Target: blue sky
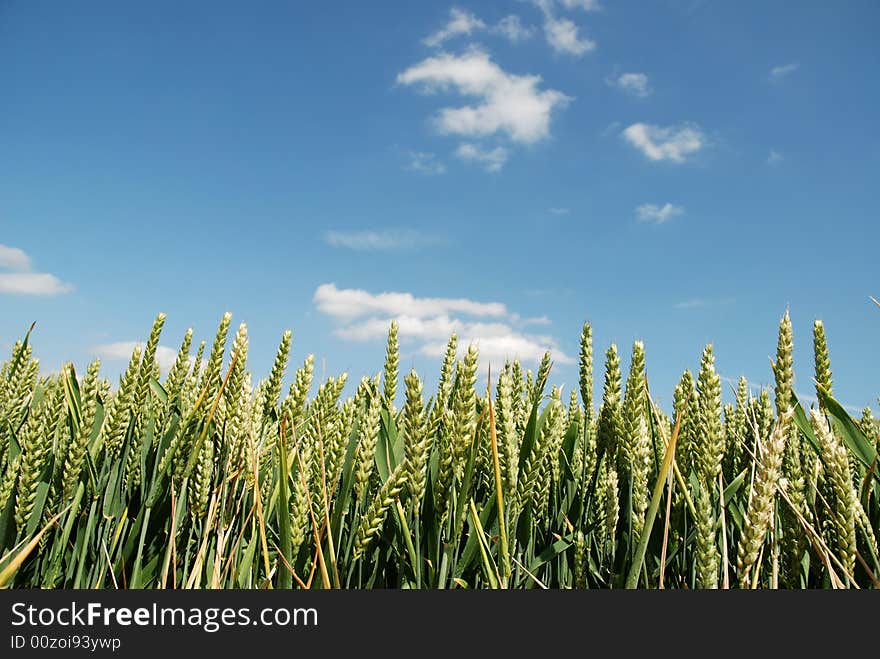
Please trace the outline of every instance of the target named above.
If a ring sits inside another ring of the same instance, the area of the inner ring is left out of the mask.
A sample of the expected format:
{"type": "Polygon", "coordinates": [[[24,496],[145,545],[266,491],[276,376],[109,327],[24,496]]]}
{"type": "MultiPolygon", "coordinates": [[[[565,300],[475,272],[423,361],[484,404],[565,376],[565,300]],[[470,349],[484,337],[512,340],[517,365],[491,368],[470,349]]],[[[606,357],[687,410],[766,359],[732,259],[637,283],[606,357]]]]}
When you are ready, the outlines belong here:
{"type": "Polygon", "coordinates": [[[169,313],[162,344],[175,351],[187,326],[209,341],[224,310],[249,325],[252,369],[265,374],[283,329],[294,330],[294,364],[313,352],[327,375],[345,370],[358,377],[381,369],[386,322],[401,317],[403,361],[434,382],[448,329],[479,341],[484,357],[497,367],[505,354],[517,353],[529,364],[548,346],[554,352],[557,382],[575,386],[579,329],[585,318],[593,323],[597,354],[614,340],[625,354],[634,339],[645,340],[652,391],[665,404],[682,369],[697,369],[703,344],[714,342],[720,374],[768,384],[778,319],[789,305],[795,327],[797,390],[811,394],[813,318],[823,318],[829,335],[837,396],[852,407],[876,403],[880,312],[868,298],[880,294],[877,262],[880,149],[875,110],[880,99],[877,3],[563,0],[493,2],[149,3],[0,2],[0,346],[5,350],[36,319],[34,343],[46,370],[101,354],[109,372],[118,373],[130,342],[143,339],[157,311],[169,313]]]}

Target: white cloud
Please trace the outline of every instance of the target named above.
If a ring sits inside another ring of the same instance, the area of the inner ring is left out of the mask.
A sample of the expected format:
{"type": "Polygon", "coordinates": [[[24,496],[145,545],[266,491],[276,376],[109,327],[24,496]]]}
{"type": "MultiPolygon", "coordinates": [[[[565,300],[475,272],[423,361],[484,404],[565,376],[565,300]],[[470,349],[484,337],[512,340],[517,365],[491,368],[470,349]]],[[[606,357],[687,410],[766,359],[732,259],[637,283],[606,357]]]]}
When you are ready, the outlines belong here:
{"type": "Polygon", "coordinates": [[[563,6],[567,9],[581,9],[588,12],[601,10],[598,0],[561,0],[563,6]]]}
{"type": "Polygon", "coordinates": [[[13,273],[0,273],[0,293],[41,296],[52,296],[67,293],[73,291],[73,286],[60,280],[52,274],[43,273],[15,272],[13,273]]]}
{"type": "Polygon", "coordinates": [[[442,54],[428,58],[397,75],[397,82],[404,85],[421,85],[428,93],[454,88],[459,94],[478,99],[477,105],[441,108],[435,119],[436,126],[443,133],[478,137],[501,133],[508,135],[513,142],[534,143],[548,136],[553,111],[566,105],[571,99],[563,93],[552,89],[540,90],[541,77],[536,75],[518,75],[507,73],[491,60],[488,54],[474,48],[461,55],[442,54]]]}
{"type": "Polygon", "coordinates": [[[651,94],[654,90],[650,87],[647,75],[643,73],[634,72],[632,73],[624,73],[615,78],[608,80],[610,85],[622,91],[638,98],[645,98],[651,94]]]}
{"type": "Polygon", "coordinates": [[[680,206],[676,206],[670,203],[666,203],[662,207],[651,203],[638,206],[636,210],[637,219],[642,222],[647,222],[661,224],[666,222],[673,217],[684,214],[684,208],[680,206]]]}
{"type": "Polygon", "coordinates": [[[338,289],[333,283],[320,286],[315,292],[314,301],[319,310],[331,316],[340,323],[333,333],[343,340],[360,342],[381,340],[386,336],[392,319],[398,321],[401,341],[415,344],[415,352],[435,358],[444,354],[449,336],[454,332],[458,335],[460,349],[464,350],[472,342],[479,347],[483,364],[498,364],[508,357],[530,362],[538,361],[548,349],[557,363],[573,363],[573,359],[562,351],[553,337],[526,333],[516,326],[545,325],[551,322],[545,317],[522,319],[516,314],[509,313],[505,305],[497,302],[484,303],[463,299],[439,298],[418,298],[409,293],[384,293],[374,294],[358,289],[338,289]],[[494,318],[489,323],[479,318],[494,318]]]}
{"type": "Polygon", "coordinates": [[[408,153],[410,160],[406,168],[411,171],[418,172],[430,176],[443,174],[447,171],[445,165],[437,160],[435,154],[426,152],[416,152],[412,151],[408,153]]]}
{"type": "Polygon", "coordinates": [[[456,151],[456,155],[463,160],[482,164],[488,172],[497,172],[501,170],[509,155],[507,149],[499,147],[490,150],[486,150],[477,145],[470,143],[461,143],[456,151]]]}
{"type": "Polygon", "coordinates": [[[487,317],[505,317],[509,314],[506,305],[499,303],[482,303],[463,298],[417,298],[409,293],[386,292],[373,294],[361,289],[339,289],[332,282],[318,286],[312,299],[321,312],[343,320],[378,314],[394,316],[407,315],[419,318],[435,317],[451,313],[463,313],[469,315],[487,317]]]}
{"type": "Polygon", "coordinates": [[[560,207],[552,207],[547,209],[547,212],[550,214],[560,216],[564,215],[568,215],[570,211],[568,208],[560,207]]]}
{"type": "MultiPolygon", "coordinates": [[[[571,364],[575,361],[551,343],[545,340],[550,337],[532,337],[512,331],[503,334],[492,336],[482,336],[464,332],[459,335],[460,345],[466,346],[473,343],[479,348],[481,361],[484,367],[487,363],[494,364],[496,369],[506,360],[515,358],[525,362],[538,362],[549,349],[552,358],[556,363],[571,364]]],[[[423,354],[434,357],[442,357],[446,349],[446,342],[434,342],[423,345],[419,351],[423,354]]]]}
{"type": "Polygon", "coordinates": [[[446,40],[463,35],[470,35],[472,32],[485,29],[486,24],[473,14],[461,10],[453,7],[450,11],[450,19],[446,26],[423,40],[424,44],[430,47],[436,47],[442,45],[446,40]]]}
{"type": "Polygon", "coordinates": [[[30,257],[21,249],[0,244],[0,268],[21,272],[26,272],[30,270],[30,257]]]}
{"type": "Polygon", "coordinates": [[[596,43],[589,39],[579,37],[579,27],[572,21],[568,19],[561,19],[549,15],[545,16],[544,30],[548,44],[557,52],[579,56],[596,49],[596,43]]]}
{"type": "Polygon", "coordinates": [[[508,15],[500,20],[491,30],[494,33],[502,36],[513,43],[519,43],[527,40],[531,38],[535,31],[533,27],[523,25],[519,16],[515,15],[508,15]]]}
{"type": "Polygon", "coordinates": [[[62,281],[54,275],[47,273],[31,272],[31,258],[21,249],[0,244],[0,269],[11,270],[11,272],[0,272],[0,294],[30,295],[37,296],[52,296],[71,292],[74,287],[70,284],[62,281]]]}
{"type": "Polygon", "coordinates": [[[364,230],[348,231],[334,230],[326,231],[323,236],[325,243],[333,247],[345,248],[360,251],[393,251],[417,249],[423,247],[446,244],[446,240],[438,236],[408,229],[381,229],[379,230],[364,230]]]}
{"type": "Polygon", "coordinates": [[[782,154],[774,149],[771,149],[767,158],[767,164],[771,165],[775,165],[783,161],[784,158],[782,154]]]}
{"type": "MultiPolygon", "coordinates": [[[[104,360],[111,361],[129,361],[136,346],[142,349],[146,346],[143,342],[129,341],[121,341],[112,343],[97,345],[92,348],[92,352],[97,356],[104,360]]],[[[156,351],[156,360],[162,373],[168,373],[175,363],[177,356],[177,351],[169,347],[159,345],[156,351]]]]}
{"type": "MultiPolygon", "coordinates": [[[[544,32],[547,43],[557,52],[579,56],[595,49],[597,44],[593,41],[579,36],[579,27],[571,20],[564,18],[559,18],[555,15],[553,0],[534,0],[534,4],[541,9],[544,15],[544,32]]],[[[586,0],[576,2],[562,2],[567,9],[579,7],[589,11],[587,6],[594,4],[586,0]]]]}
{"type": "Polygon", "coordinates": [[[622,134],[623,138],[633,146],[641,150],[646,157],[653,161],[668,160],[677,163],[683,163],[691,155],[702,149],[706,143],[706,139],[699,127],[689,124],[673,127],[662,127],[641,123],[635,123],[626,128],[622,134]]]}
{"type": "Polygon", "coordinates": [[[800,66],[799,62],[792,62],[787,64],[774,67],[770,70],[769,77],[770,81],[776,82],[780,81],[792,73],[798,70],[800,66]]]}

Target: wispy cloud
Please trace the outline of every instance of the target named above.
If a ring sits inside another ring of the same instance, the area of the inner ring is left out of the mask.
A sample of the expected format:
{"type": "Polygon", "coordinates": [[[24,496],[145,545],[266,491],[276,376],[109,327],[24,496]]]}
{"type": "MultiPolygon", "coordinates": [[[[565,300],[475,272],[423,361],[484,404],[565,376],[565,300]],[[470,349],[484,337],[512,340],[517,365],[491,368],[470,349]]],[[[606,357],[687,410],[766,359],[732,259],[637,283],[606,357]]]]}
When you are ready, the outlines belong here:
{"type": "Polygon", "coordinates": [[[635,123],[626,128],[622,134],[623,139],[642,152],[651,161],[669,161],[675,163],[683,163],[691,156],[700,151],[706,144],[706,138],[699,127],[692,124],[664,127],[642,123],[635,123]]]}
{"type": "Polygon", "coordinates": [[[616,134],[620,131],[622,124],[619,120],[614,120],[606,126],[599,132],[599,136],[606,139],[609,135],[616,134]]]}
{"type": "Polygon", "coordinates": [[[508,15],[500,20],[491,30],[492,33],[500,35],[512,43],[519,43],[531,39],[534,34],[536,28],[529,26],[525,26],[518,15],[508,15]]]}
{"type": "Polygon", "coordinates": [[[667,203],[662,206],[656,204],[648,203],[640,205],[636,209],[636,216],[639,221],[649,223],[662,224],[674,217],[682,215],[685,212],[683,207],[667,203]]]}
{"type": "Polygon", "coordinates": [[[799,69],[800,67],[799,62],[792,62],[790,63],[773,67],[768,74],[768,79],[772,82],[778,82],[782,80],[799,69]]]}
{"type": "Polygon", "coordinates": [[[652,94],[653,90],[650,86],[647,74],[636,72],[623,73],[616,77],[607,79],[607,84],[623,92],[638,98],[645,98],[652,94]]]}
{"type": "Polygon", "coordinates": [[[439,175],[446,173],[446,166],[436,158],[435,153],[410,151],[408,154],[409,160],[406,169],[430,176],[439,175]]]}
{"type": "MultiPolygon", "coordinates": [[[[92,348],[91,352],[103,360],[110,361],[128,361],[131,357],[133,352],[136,347],[143,349],[145,345],[143,342],[131,341],[122,341],[97,345],[92,348]]],[[[169,347],[159,345],[156,351],[156,360],[162,373],[167,373],[174,365],[177,355],[177,351],[169,347]]]]}
{"type": "Polygon", "coordinates": [[[570,214],[570,209],[563,207],[552,207],[547,209],[547,212],[552,215],[562,216],[570,214]]]}
{"type": "Polygon", "coordinates": [[[530,144],[546,138],[549,134],[553,112],[565,106],[571,99],[561,92],[551,89],[540,89],[541,77],[536,75],[519,75],[508,73],[491,60],[488,54],[477,49],[471,49],[462,55],[442,54],[428,58],[397,75],[397,83],[404,85],[418,85],[427,92],[454,90],[461,95],[476,99],[478,104],[441,108],[434,119],[436,127],[443,133],[472,137],[484,137],[500,133],[519,143],[530,144]]]}
{"type": "Polygon", "coordinates": [[[776,165],[782,162],[784,159],[783,155],[775,149],[771,149],[767,158],[767,164],[772,165],[776,165]]]}
{"type": "Polygon", "coordinates": [[[453,7],[450,11],[450,18],[446,25],[436,32],[423,39],[423,43],[430,47],[436,47],[441,45],[446,41],[455,37],[465,35],[469,36],[476,31],[485,29],[485,23],[473,14],[453,7]]]}
{"type": "Polygon", "coordinates": [[[343,248],[359,251],[399,251],[412,250],[432,246],[444,245],[449,242],[441,236],[428,234],[418,231],[408,229],[388,228],[373,230],[330,230],[325,232],[323,236],[325,243],[332,247],[343,248]]]}
{"type": "Polygon", "coordinates": [[[537,362],[548,349],[554,360],[560,363],[573,363],[573,359],[562,351],[554,337],[529,333],[521,329],[528,325],[546,325],[550,321],[545,317],[522,319],[500,302],[483,302],[460,298],[423,298],[404,292],[387,292],[375,294],[361,289],[340,289],[331,283],[319,286],[314,295],[314,302],[319,311],[332,317],[337,323],[334,334],[343,340],[356,342],[381,340],[386,335],[391,321],[398,320],[401,340],[414,344],[417,353],[433,357],[443,356],[449,336],[455,332],[463,349],[470,343],[478,344],[483,362],[497,364],[507,358],[519,358],[528,362],[537,362]]]}
{"type": "Polygon", "coordinates": [[[597,11],[602,9],[598,0],[561,0],[561,4],[567,9],[571,10],[574,9],[580,9],[587,12],[597,11]]]}
{"type": "Polygon", "coordinates": [[[734,303],[734,298],[728,297],[724,298],[693,298],[676,303],[673,308],[680,310],[685,310],[704,309],[730,305],[734,303]]]}
{"type": "Polygon", "coordinates": [[[19,248],[4,245],[0,244],[0,270],[7,270],[0,273],[0,294],[6,294],[40,296],[53,296],[68,293],[73,290],[73,286],[61,280],[54,275],[49,273],[33,272],[29,255],[19,248]]]}
{"type": "Polygon", "coordinates": [[[461,143],[456,151],[456,155],[462,160],[479,163],[489,172],[497,172],[501,170],[508,158],[509,154],[506,148],[501,147],[497,147],[493,149],[483,149],[478,145],[470,143],[461,143]]]}

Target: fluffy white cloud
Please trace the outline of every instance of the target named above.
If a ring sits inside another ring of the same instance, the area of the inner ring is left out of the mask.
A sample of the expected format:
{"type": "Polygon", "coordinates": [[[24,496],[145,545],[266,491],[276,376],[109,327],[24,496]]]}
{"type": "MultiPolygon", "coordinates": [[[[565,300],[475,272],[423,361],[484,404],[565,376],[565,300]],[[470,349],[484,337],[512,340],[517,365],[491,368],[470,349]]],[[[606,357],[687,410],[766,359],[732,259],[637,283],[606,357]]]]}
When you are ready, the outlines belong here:
{"type": "Polygon", "coordinates": [[[516,314],[509,313],[505,305],[495,302],[483,303],[465,299],[435,298],[418,298],[409,293],[385,293],[373,294],[359,289],[339,289],[333,284],[324,284],[315,291],[314,301],[319,310],[331,316],[340,323],[333,333],[340,338],[350,341],[368,341],[381,340],[386,336],[392,320],[398,320],[400,340],[415,344],[415,352],[434,357],[443,356],[450,334],[457,333],[462,351],[472,342],[479,347],[483,364],[498,364],[508,358],[517,358],[529,362],[538,361],[548,349],[556,362],[569,364],[575,361],[562,351],[553,337],[528,334],[517,327],[531,324],[544,325],[550,322],[546,317],[522,319],[516,314]],[[479,317],[488,317],[497,319],[487,322],[479,317]]]}
{"type": "Polygon", "coordinates": [[[429,47],[436,47],[441,45],[447,40],[457,36],[468,35],[475,31],[485,29],[485,23],[473,14],[461,10],[453,7],[450,11],[450,20],[443,28],[427,37],[422,42],[429,47]]]}
{"type": "Polygon", "coordinates": [[[662,206],[655,204],[644,204],[637,207],[636,211],[637,219],[642,222],[649,222],[659,224],[665,223],[673,217],[684,214],[684,208],[680,206],[676,206],[670,203],[667,203],[662,206]]]}
{"type": "Polygon", "coordinates": [[[445,244],[447,241],[438,236],[407,229],[383,229],[379,230],[367,230],[347,231],[331,230],[324,233],[324,242],[333,247],[345,248],[360,251],[394,251],[418,249],[418,248],[445,244]]]}
{"type": "Polygon", "coordinates": [[[548,44],[557,52],[579,56],[596,49],[596,43],[590,39],[579,37],[579,27],[571,20],[557,18],[549,15],[545,17],[544,30],[548,44]]]}
{"type": "Polygon", "coordinates": [[[443,174],[447,171],[444,164],[436,159],[436,155],[432,153],[411,151],[409,154],[409,162],[406,168],[409,170],[430,176],[443,174]]]}
{"type": "Polygon", "coordinates": [[[73,290],[73,286],[60,280],[54,275],[47,273],[31,272],[31,258],[21,249],[0,244],[0,269],[8,270],[12,272],[0,272],[0,294],[7,294],[41,296],[52,296],[67,293],[73,290]]]}
{"type": "MultiPolygon", "coordinates": [[[[136,346],[142,349],[146,346],[143,342],[129,341],[122,341],[111,343],[98,345],[93,347],[92,352],[103,360],[112,361],[129,361],[136,346]]],[[[156,360],[162,373],[168,373],[175,363],[177,355],[177,351],[169,347],[159,345],[156,351],[156,360]]]]}
{"type": "Polygon", "coordinates": [[[769,71],[769,79],[774,82],[780,81],[792,73],[799,69],[800,64],[797,62],[794,62],[774,67],[769,71]]]}
{"type": "Polygon", "coordinates": [[[538,88],[543,79],[536,75],[519,75],[507,73],[491,60],[488,54],[475,48],[461,55],[443,54],[428,58],[397,75],[397,83],[405,85],[420,85],[428,92],[453,89],[461,95],[477,99],[477,104],[442,108],[434,120],[440,132],[473,137],[482,137],[498,133],[506,134],[514,142],[531,144],[548,136],[553,111],[566,105],[571,99],[560,91],[538,88]]]}
{"type": "MultiPolygon", "coordinates": [[[[579,36],[579,27],[571,20],[564,18],[560,18],[555,15],[553,0],[533,0],[535,5],[540,8],[544,15],[544,32],[547,43],[557,52],[579,56],[595,49],[597,44],[593,41],[579,36]]],[[[565,8],[570,9],[577,7],[588,10],[587,5],[593,4],[586,0],[577,0],[571,3],[563,2],[565,8]]]]}
{"type": "Polygon", "coordinates": [[[470,143],[463,143],[456,149],[456,155],[463,160],[480,163],[490,172],[497,172],[501,170],[509,155],[507,149],[499,147],[489,150],[484,149],[477,145],[470,143]]]}
{"type": "Polygon", "coordinates": [[[26,272],[30,270],[30,257],[21,249],[0,244],[0,268],[21,272],[26,272]]]}
{"type": "Polygon", "coordinates": [[[500,20],[492,29],[493,33],[501,35],[512,43],[519,43],[530,39],[534,33],[534,28],[528,26],[524,26],[519,16],[515,15],[508,15],[500,20]]]}
{"type": "Polygon", "coordinates": [[[653,91],[650,86],[647,75],[643,73],[633,72],[631,73],[624,73],[608,81],[614,87],[624,92],[632,95],[638,98],[644,98],[650,95],[653,91]]]}
{"type": "Polygon", "coordinates": [[[635,123],[626,128],[622,134],[623,138],[633,146],[639,149],[648,158],[653,161],[668,160],[675,163],[685,162],[688,157],[696,153],[705,146],[706,139],[699,127],[687,124],[675,127],[663,127],[641,123],[635,123]]]}

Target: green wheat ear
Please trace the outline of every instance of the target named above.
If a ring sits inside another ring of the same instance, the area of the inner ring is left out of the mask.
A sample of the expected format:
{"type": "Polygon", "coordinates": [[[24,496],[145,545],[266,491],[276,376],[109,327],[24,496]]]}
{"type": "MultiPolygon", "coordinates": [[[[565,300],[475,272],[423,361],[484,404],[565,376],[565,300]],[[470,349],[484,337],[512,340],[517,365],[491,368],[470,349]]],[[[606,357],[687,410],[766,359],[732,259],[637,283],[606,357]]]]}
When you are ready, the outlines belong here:
{"type": "Polygon", "coordinates": [[[150,386],[149,382],[153,371],[160,336],[166,320],[166,313],[159,313],[154,322],[145,347],[137,379],[136,393],[132,408],[135,414],[143,414],[147,404],[150,386]]]}
{"type": "Polygon", "coordinates": [[[597,442],[597,450],[600,456],[604,456],[615,463],[617,459],[618,444],[622,435],[623,422],[622,417],[621,382],[622,378],[619,358],[616,345],[612,343],[606,352],[603,398],[599,413],[599,420],[597,442]]]}
{"type": "Polygon", "coordinates": [[[880,441],[880,430],[871,410],[870,406],[866,406],[863,410],[859,422],[859,427],[868,439],[876,444],[880,441]]]}
{"type": "Polygon", "coordinates": [[[595,415],[593,401],[593,354],[592,329],[590,323],[585,321],[582,331],[580,341],[579,380],[579,385],[581,397],[587,424],[591,422],[595,415]]]}
{"type": "Polygon", "coordinates": [[[697,450],[700,473],[704,482],[709,483],[716,481],[721,470],[724,453],[724,440],[721,423],[721,389],[720,378],[715,370],[713,348],[711,344],[704,349],[701,361],[701,366],[697,384],[698,394],[698,440],[697,450]]]}
{"type": "MultiPolygon", "coordinates": [[[[226,344],[227,336],[232,316],[230,312],[226,312],[220,321],[204,372],[201,379],[200,386],[205,392],[203,404],[210,405],[216,397],[221,384],[221,373],[226,344]]],[[[195,367],[199,367],[198,360],[195,367]]]]}
{"type": "Polygon", "coordinates": [[[712,485],[705,483],[700,483],[695,494],[697,517],[695,522],[697,543],[696,552],[696,575],[698,587],[704,589],[716,589],[718,585],[719,553],[715,535],[715,514],[711,496],[712,485]]]}
{"type": "Polygon", "coordinates": [[[263,412],[264,418],[269,418],[270,414],[276,410],[281,390],[282,381],[287,364],[291,347],[292,335],[291,330],[287,330],[282,334],[282,339],[276,352],[276,354],[266,387],[263,412]]]}
{"type": "Polygon", "coordinates": [[[408,487],[413,504],[413,512],[418,518],[421,502],[425,494],[426,482],[426,470],[430,436],[429,436],[423,396],[423,385],[416,372],[412,370],[404,379],[406,388],[406,401],[404,409],[405,456],[407,474],[406,478],[408,487]]]}
{"type": "Polygon", "coordinates": [[[384,392],[384,402],[386,409],[393,414],[397,414],[394,407],[394,401],[396,397],[398,384],[399,354],[398,323],[395,319],[391,324],[388,335],[386,349],[386,356],[384,368],[383,382],[384,392]]]}
{"type": "Polygon", "coordinates": [[[753,572],[772,520],[775,496],[781,476],[782,461],[785,445],[789,433],[790,413],[779,419],[772,433],[765,437],[759,452],[760,456],[744,521],[743,530],[737,550],[737,571],[741,587],[750,588],[754,583],[753,572]]]}
{"type": "Polygon", "coordinates": [[[696,440],[699,403],[696,391],[696,386],[692,374],[689,370],[685,370],[674,390],[673,403],[674,418],[681,419],[678,441],[676,447],[676,460],[680,465],[683,473],[688,474],[695,468],[696,452],[696,440]]]}
{"type": "Polygon", "coordinates": [[[471,445],[476,427],[476,394],[475,390],[478,353],[476,346],[470,345],[463,361],[458,364],[455,388],[453,394],[452,417],[452,437],[455,475],[460,477],[464,469],[467,453],[471,445]]]}
{"type": "Polygon", "coordinates": [[[498,377],[496,388],[495,417],[499,449],[499,461],[506,493],[510,494],[516,491],[518,476],[518,465],[520,441],[516,425],[517,419],[517,403],[514,397],[513,377],[509,361],[498,377]]]}
{"type": "Polygon", "coordinates": [[[780,321],[776,359],[772,366],[776,383],[775,390],[775,399],[777,415],[781,416],[789,408],[792,394],[794,377],[793,368],[793,339],[792,326],[788,309],[780,321]]]}
{"type": "Polygon", "coordinates": [[[134,348],[127,368],[120,380],[119,388],[112,400],[111,407],[106,417],[104,428],[104,443],[108,456],[114,460],[121,452],[129,422],[132,401],[137,385],[137,377],[141,360],[141,348],[138,344],[134,348]]]}
{"type": "Polygon", "coordinates": [[[829,396],[833,394],[832,387],[832,376],[829,351],[823,322],[820,320],[815,320],[813,328],[813,338],[816,388],[818,400],[821,404],[823,390],[829,396]]]}
{"type": "Polygon", "coordinates": [[[633,527],[636,536],[641,534],[645,513],[649,504],[648,475],[651,448],[647,430],[647,422],[645,414],[647,399],[647,393],[645,383],[645,356],[644,345],[640,340],[633,343],[632,353],[623,406],[623,436],[620,444],[621,464],[632,480],[633,527]]]}
{"type": "Polygon", "coordinates": [[[231,353],[231,364],[226,388],[223,393],[226,415],[226,426],[222,444],[222,451],[225,455],[218,456],[224,463],[228,463],[231,467],[236,468],[244,463],[248,447],[248,443],[245,435],[247,403],[244,399],[248,394],[245,384],[245,375],[249,343],[246,323],[241,323],[232,344],[231,353]]]}
{"type": "Polygon", "coordinates": [[[811,412],[811,426],[820,445],[825,477],[824,494],[828,504],[822,528],[829,540],[828,544],[836,553],[849,574],[853,574],[856,558],[856,524],[858,499],[853,486],[848,455],[846,448],[831,431],[823,413],[815,408],[811,412]]]}
{"type": "Polygon", "coordinates": [[[62,475],[62,490],[64,497],[70,497],[78,481],[83,465],[85,453],[92,434],[96,418],[98,389],[98,377],[101,363],[99,359],[95,359],[89,366],[80,387],[81,414],[79,426],[75,429],[65,457],[62,475]]]}

